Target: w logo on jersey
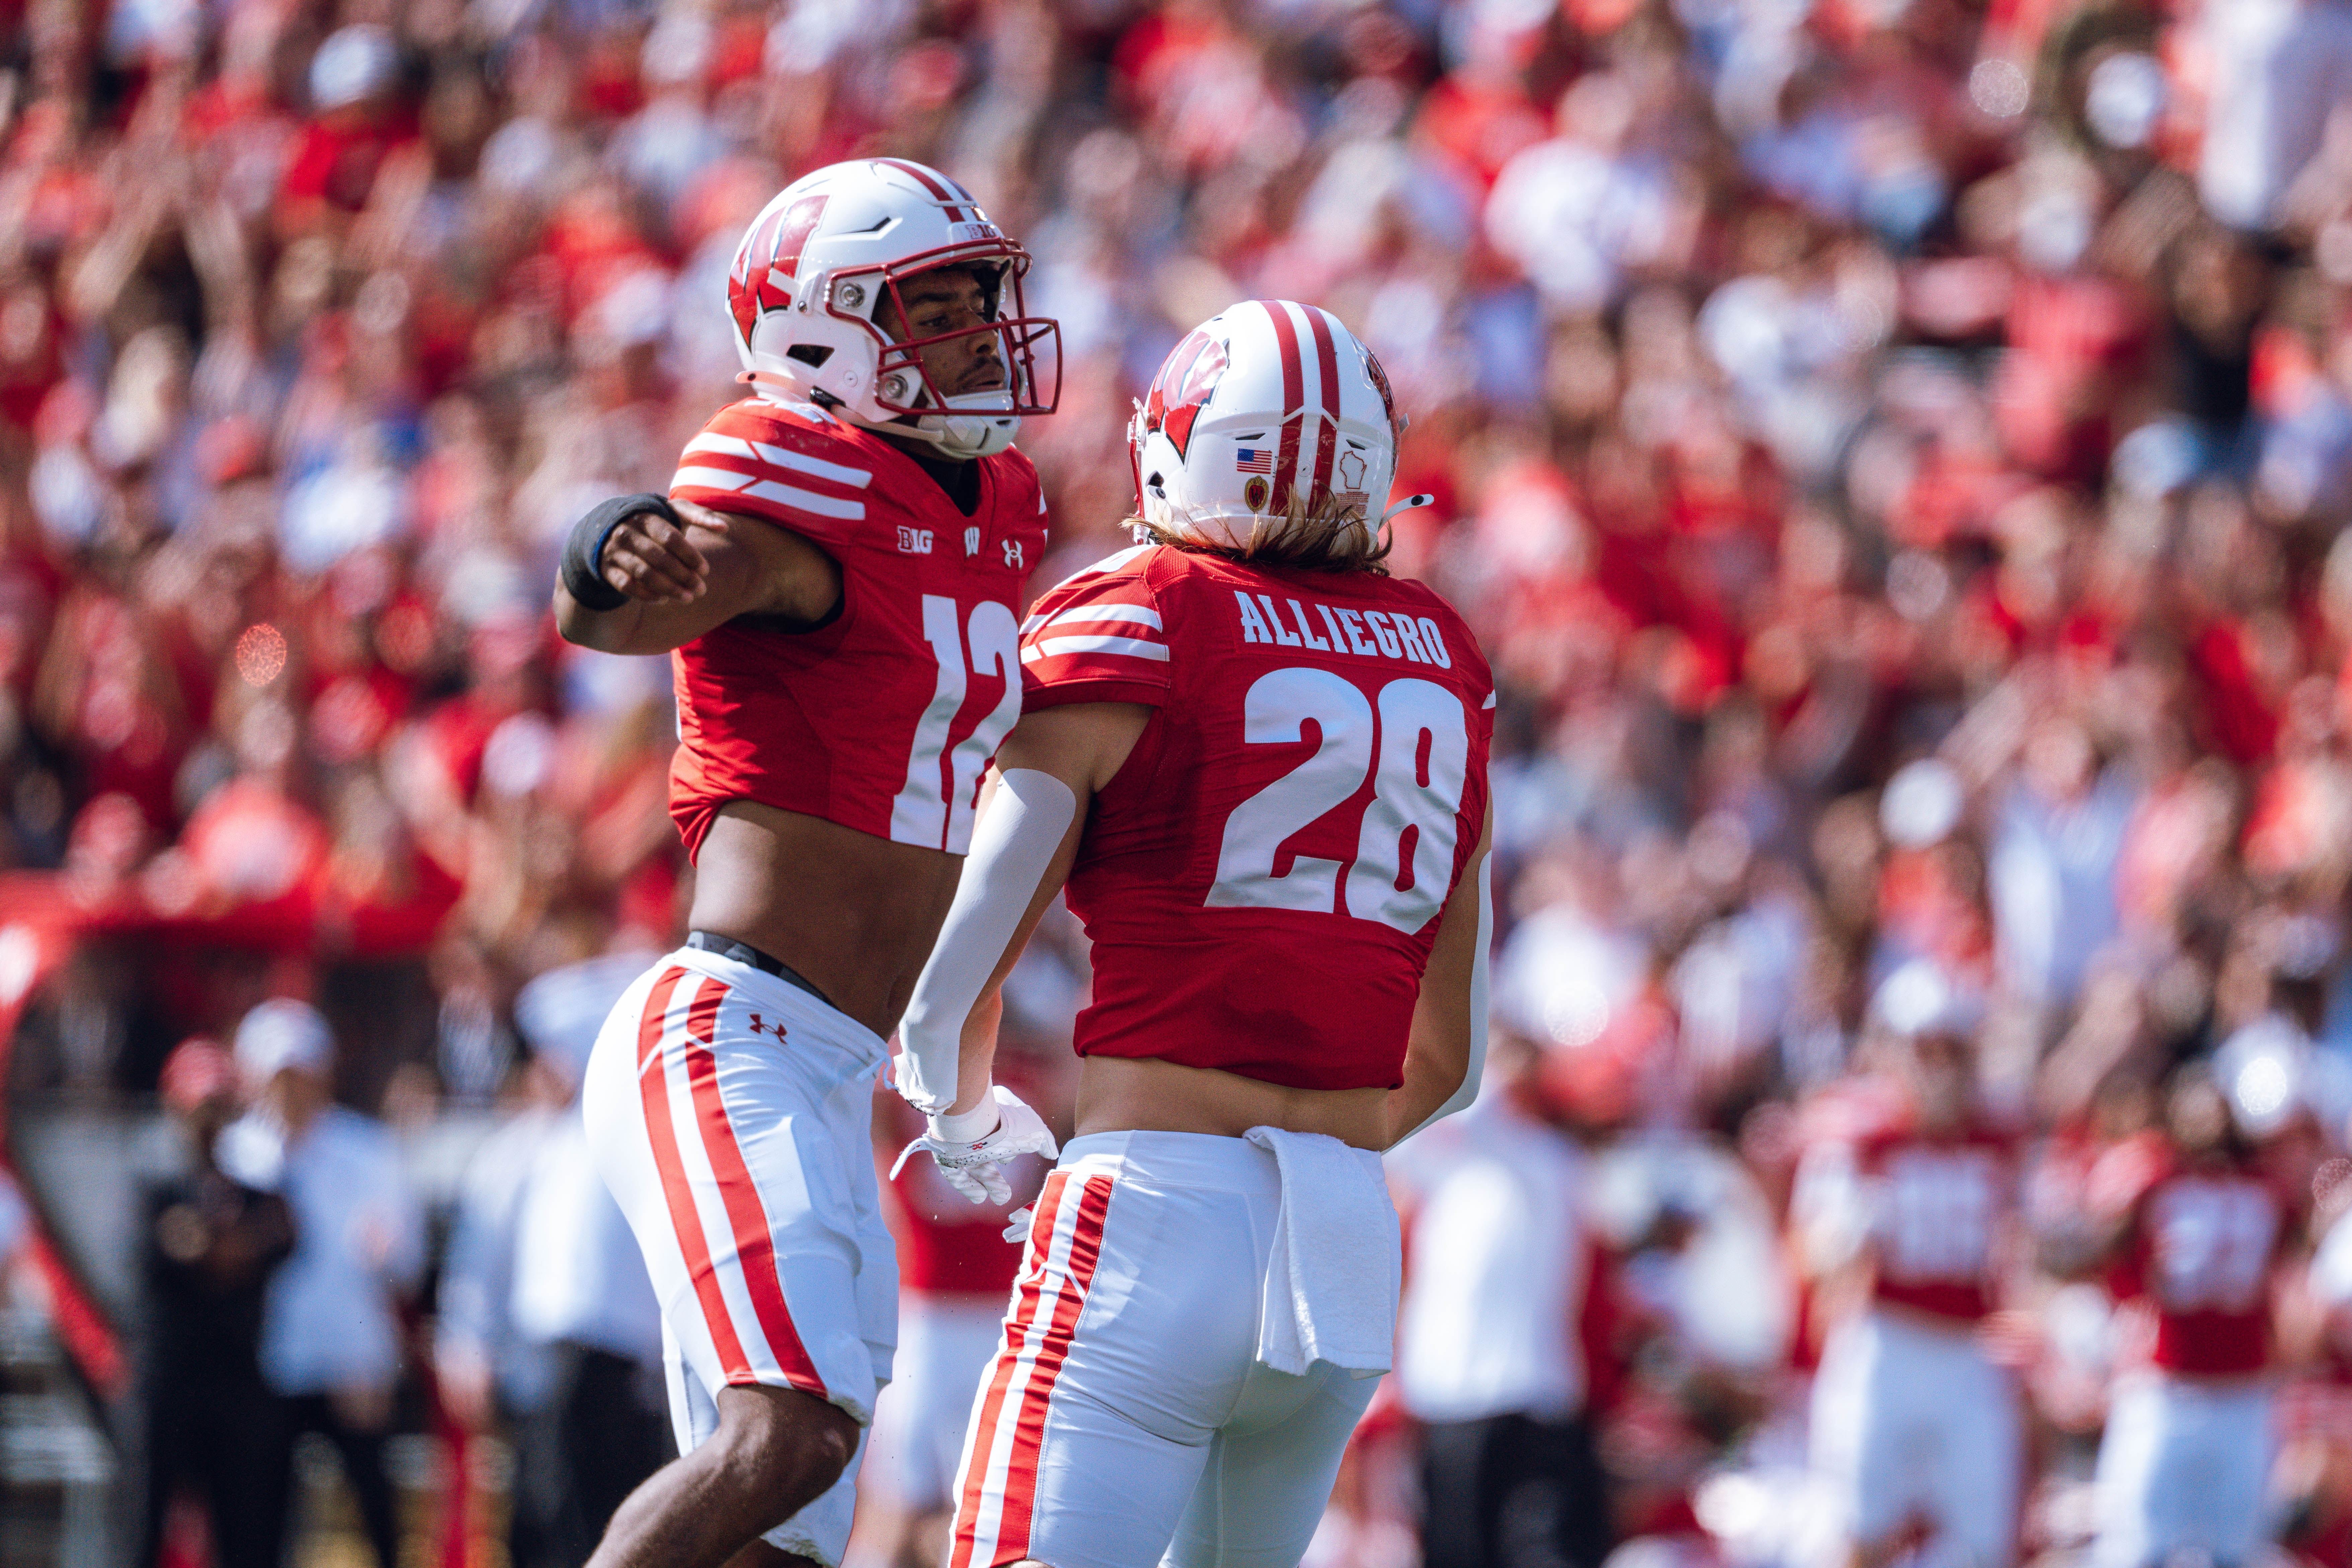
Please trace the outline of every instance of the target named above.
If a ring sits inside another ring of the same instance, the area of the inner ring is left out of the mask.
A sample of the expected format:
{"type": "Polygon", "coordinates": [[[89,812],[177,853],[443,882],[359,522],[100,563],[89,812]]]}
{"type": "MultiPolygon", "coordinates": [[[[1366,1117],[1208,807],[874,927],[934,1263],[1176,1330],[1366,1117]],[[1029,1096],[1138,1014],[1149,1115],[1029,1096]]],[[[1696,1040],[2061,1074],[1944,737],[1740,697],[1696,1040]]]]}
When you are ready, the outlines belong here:
{"type": "Polygon", "coordinates": [[[1163,429],[1181,457],[1186,454],[1191,430],[1230,363],[1225,342],[1197,329],[1166,359],[1143,404],[1143,430],[1163,429]]]}
{"type": "Polygon", "coordinates": [[[822,194],[801,197],[785,208],[772,207],[752,227],[733,260],[729,285],[730,308],[740,332],[748,343],[761,312],[788,308],[792,302],[792,286],[801,251],[821,219],[829,197],[822,194]]]}

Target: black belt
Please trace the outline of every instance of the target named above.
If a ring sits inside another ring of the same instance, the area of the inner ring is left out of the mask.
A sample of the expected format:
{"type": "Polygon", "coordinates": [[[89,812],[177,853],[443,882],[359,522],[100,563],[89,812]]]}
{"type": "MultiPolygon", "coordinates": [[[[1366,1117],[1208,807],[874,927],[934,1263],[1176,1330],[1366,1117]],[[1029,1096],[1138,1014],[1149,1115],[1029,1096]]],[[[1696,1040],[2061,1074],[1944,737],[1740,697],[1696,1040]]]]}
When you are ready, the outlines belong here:
{"type": "Polygon", "coordinates": [[[803,991],[829,1007],[835,1006],[824,993],[780,960],[748,943],[709,931],[694,931],[688,933],[685,946],[731,959],[770,973],[803,991]]]}

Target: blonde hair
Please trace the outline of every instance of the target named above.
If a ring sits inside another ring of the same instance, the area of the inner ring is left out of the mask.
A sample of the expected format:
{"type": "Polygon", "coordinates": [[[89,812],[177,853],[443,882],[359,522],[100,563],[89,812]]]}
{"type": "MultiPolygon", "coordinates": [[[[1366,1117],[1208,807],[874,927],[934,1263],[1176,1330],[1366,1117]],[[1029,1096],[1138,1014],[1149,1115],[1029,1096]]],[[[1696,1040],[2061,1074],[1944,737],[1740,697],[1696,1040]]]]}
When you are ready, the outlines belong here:
{"type": "Polygon", "coordinates": [[[1209,542],[1136,516],[1128,521],[1139,541],[1258,563],[1340,574],[1390,574],[1383,563],[1394,542],[1386,531],[1365,526],[1360,505],[1344,505],[1333,496],[1310,515],[1295,491],[1281,513],[1257,513],[1247,543],[1238,546],[1209,542]]]}

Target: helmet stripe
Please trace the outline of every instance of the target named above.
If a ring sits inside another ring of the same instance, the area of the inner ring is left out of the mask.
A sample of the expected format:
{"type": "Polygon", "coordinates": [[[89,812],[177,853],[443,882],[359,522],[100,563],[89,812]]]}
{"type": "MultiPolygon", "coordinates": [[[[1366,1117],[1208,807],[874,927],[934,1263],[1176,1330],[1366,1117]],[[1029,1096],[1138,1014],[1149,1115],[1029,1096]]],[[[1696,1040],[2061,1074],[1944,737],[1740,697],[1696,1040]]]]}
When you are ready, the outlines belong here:
{"type": "Polygon", "coordinates": [[[954,205],[955,195],[921,165],[896,158],[877,158],[875,162],[901,171],[916,180],[936,199],[947,204],[946,216],[950,222],[968,221],[961,207],[954,205]]]}
{"type": "Polygon", "coordinates": [[[1286,418],[1281,431],[1270,510],[1279,512],[1286,510],[1294,488],[1300,450],[1304,394],[1302,360],[1296,326],[1282,301],[1257,301],[1271,320],[1282,357],[1286,418]]]}
{"type": "Polygon", "coordinates": [[[1308,501],[1310,509],[1327,500],[1330,494],[1341,405],[1335,342],[1328,314],[1318,307],[1307,306],[1303,311],[1310,326],[1316,343],[1321,401],[1325,416],[1320,428],[1312,487],[1308,501]]]}

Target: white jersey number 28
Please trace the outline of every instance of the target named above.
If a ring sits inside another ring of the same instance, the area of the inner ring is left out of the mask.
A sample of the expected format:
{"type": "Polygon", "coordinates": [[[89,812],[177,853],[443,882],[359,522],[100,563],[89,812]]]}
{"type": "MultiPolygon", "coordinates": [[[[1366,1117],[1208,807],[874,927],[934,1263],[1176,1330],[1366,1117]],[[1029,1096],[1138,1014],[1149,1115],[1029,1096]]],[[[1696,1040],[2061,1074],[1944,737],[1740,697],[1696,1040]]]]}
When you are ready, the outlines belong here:
{"type": "Polygon", "coordinates": [[[1206,906],[1346,913],[1412,933],[1440,911],[1450,889],[1469,751],[1465,706],[1452,691],[1429,680],[1402,678],[1381,688],[1375,706],[1356,685],[1327,670],[1296,666],[1269,672],[1252,684],[1244,698],[1244,740],[1253,744],[1294,744],[1305,738],[1309,719],[1321,732],[1317,751],[1234,809],[1224,826],[1216,876],[1206,906]],[[1345,910],[1338,904],[1342,862],[1297,854],[1281,874],[1276,868],[1282,843],[1358,794],[1370,775],[1375,794],[1363,811],[1356,856],[1346,864],[1345,910]]]}

